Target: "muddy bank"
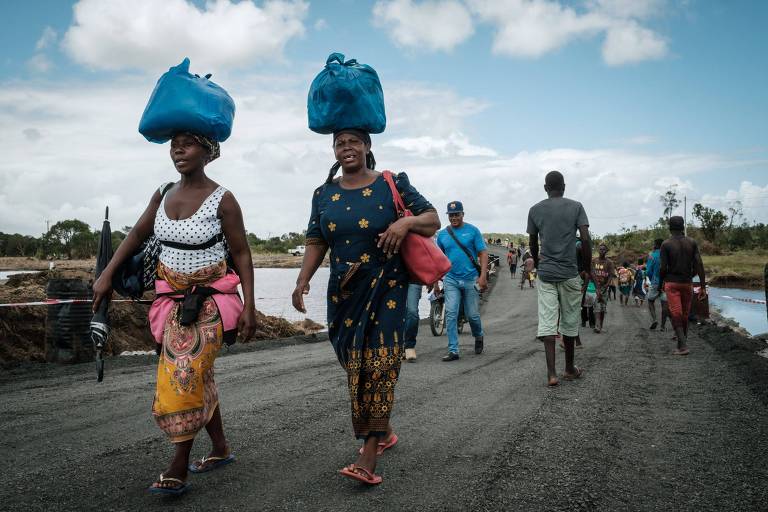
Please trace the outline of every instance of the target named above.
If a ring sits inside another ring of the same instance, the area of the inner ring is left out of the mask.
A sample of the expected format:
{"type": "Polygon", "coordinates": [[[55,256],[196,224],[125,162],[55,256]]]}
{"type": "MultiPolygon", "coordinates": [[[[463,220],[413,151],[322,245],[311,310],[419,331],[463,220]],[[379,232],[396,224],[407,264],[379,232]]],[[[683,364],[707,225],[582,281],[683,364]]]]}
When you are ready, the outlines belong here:
{"type": "Polygon", "coordinates": [[[718,315],[714,315],[715,321],[694,327],[693,330],[727,360],[737,368],[752,392],[756,395],[763,404],[768,405],[768,359],[757,354],[768,348],[768,344],[762,335],[758,337],[750,337],[731,322],[724,320],[718,315]]]}
{"type": "MultiPolygon", "coordinates": [[[[6,367],[25,362],[45,362],[45,338],[47,307],[43,306],[0,307],[0,366],[6,367]]],[[[107,355],[117,355],[125,351],[154,350],[155,344],[150,332],[147,317],[148,305],[131,302],[113,302],[110,307],[111,327],[107,355]]],[[[14,275],[4,284],[0,286],[0,303],[17,303],[45,300],[45,286],[50,278],[74,278],[90,282],[92,274],[84,270],[63,270],[59,268],[51,272],[46,270],[39,273],[14,275]]],[[[325,327],[310,320],[292,323],[285,319],[266,315],[257,310],[257,328],[253,340],[271,340],[315,333],[325,327]]],[[[151,299],[151,293],[145,297],[151,299]]]]}

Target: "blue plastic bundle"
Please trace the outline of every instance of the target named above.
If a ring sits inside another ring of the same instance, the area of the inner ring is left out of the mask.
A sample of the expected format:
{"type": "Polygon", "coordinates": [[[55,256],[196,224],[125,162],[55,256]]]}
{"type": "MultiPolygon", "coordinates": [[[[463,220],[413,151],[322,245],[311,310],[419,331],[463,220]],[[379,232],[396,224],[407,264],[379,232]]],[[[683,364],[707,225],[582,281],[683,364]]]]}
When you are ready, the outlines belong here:
{"type": "Polygon", "coordinates": [[[327,134],[346,128],[356,128],[373,134],[383,132],[386,126],[385,108],[382,88],[376,71],[368,65],[360,64],[354,59],[344,62],[344,54],[334,53],[328,57],[325,67],[312,82],[309,92],[307,104],[309,128],[316,133],[327,134]]]}
{"type": "Polygon", "coordinates": [[[186,57],[182,63],[169,69],[158,81],[141,118],[138,131],[150,142],[163,143],[171,139],[175,134],[186,131],[206,136],[216,141],[223,142],[230,136],[235,112],[234,101],[222,87],[209,80],[211,74],[203,77],[189,73],[190,60],[186,57]]]}

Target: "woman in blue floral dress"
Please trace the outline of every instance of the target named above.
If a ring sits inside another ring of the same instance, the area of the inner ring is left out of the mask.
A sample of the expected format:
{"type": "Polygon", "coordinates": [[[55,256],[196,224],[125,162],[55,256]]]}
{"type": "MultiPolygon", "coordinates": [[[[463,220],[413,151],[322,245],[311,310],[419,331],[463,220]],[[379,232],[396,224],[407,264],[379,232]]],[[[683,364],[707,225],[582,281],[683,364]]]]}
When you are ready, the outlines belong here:
{"type": "Polygon", "coordinates": [[[412,217],[398,218],[390,188],[380,172],[375,171],[370,136],[363,131],[350,129],[336,132],[332,141],[336,159],[326,182],[314,191],[303,263],[292,298],[295,309],[305,313],[303,296],[309,292],[309,282],[330,248],[330,274],[327,295],[329,337],[340,363],[347,370],[354,434],[364,443],[356,462],[341,470],[341,474],[369,484],[379,484],[382,478],[375,474],[377,456],[398,441],[389,422],[403,353],[403,333],[409,277],[399,253],[400,244],[409,231],[432,237],[441,225],[433,206],[413,188],[404,172],[395,176],[395,183],[406,205],[414,213],[412,217]],[[333,178],[340,167],[343,176],[333,178]]]}

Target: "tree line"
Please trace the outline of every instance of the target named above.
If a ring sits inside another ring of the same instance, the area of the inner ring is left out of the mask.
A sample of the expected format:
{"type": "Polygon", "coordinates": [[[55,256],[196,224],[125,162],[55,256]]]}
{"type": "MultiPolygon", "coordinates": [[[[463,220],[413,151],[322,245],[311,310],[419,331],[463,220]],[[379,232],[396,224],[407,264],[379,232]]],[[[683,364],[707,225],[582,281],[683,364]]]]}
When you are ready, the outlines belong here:
{"type": "MultiPolygon", "coordinates": [[[[51,227],[48,232],[38,237],[23,235],[16,233],[12,234],[0,232],[0,256],[14,256],[61,259],[86,259],[96,256],[101,235],[101,230],[94,230],[85,222],[75,219],[70,219],[57,222],[51,227]]],[[[298,233],[292,232],[285,234],[263,239],[252,233],[247,233],[247,239],[253,253],[284,253],[298,245],[305,245],[305,233],[298,233]]],[[[125,226],[111,232],[113,250],[117,248],[130,231],[132,226],[125,226]]]]}
{"type": "MultiPolygon", "coordinates": [[[[710,254],[719,254],[725,251],[738,251],[768,248],[768,224],[746,221],[741,201],[735,201],[724,211],[695,202],[692,208],[692,221],[687,227],[687,235],[699,241],[702,252],[710,254]]],[[[635,225],[630,228],[624,227],[617,233],[607,235],[602,239],[615,249],[641,253],[647,252],[657,238],[666,239],[669,235],[668,220],[681,203],[675,191],[671,189],[659,198],[663,208],[663,215],[652,225],[642,229],[635,225]]]]}

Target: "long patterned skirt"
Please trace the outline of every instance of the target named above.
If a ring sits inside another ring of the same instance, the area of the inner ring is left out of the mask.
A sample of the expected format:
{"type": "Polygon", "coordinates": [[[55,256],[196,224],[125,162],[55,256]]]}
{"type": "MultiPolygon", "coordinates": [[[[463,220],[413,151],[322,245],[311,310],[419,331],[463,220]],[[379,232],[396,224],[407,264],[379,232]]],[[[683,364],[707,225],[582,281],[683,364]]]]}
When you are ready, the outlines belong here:
{"type": "Polygon", "coordinates": [[[383,267],[364,269],[356,265],[349,268],[343,273],[332,273],[329,283],[328,298],[329,336],[340,362],[347,372],[353,427],[356,438],[365,439],[371,435],[383,437],[386,433],[394,403],[394,393],[402,361],[403,347],[403,334],[408,281],[407,274],[398,258],[389,261],[383,267]]]}
{"type": "MultiPolygon", "coordinates": [[[[223,335],[223,325],[215,301],[209,296],[205,301],[196,322],[189,326],[183,326],[179,323],[181,303],[176,303],[167,318],[163,332],[162,349],[157,370],[157,384],[152,409],[153,415],[158,425],[174,443],[190,440],[209,422],[218,404],[218,393],[214,378],[214,363],[222,343],[223,335]]],[[[198,273],[187,275],[176,273],[161,264],[158,276],[166,280],[176,289],[182,289],[193,284],[204,284],[223,276],[221,265],[204,269],[198,273]]]]}

